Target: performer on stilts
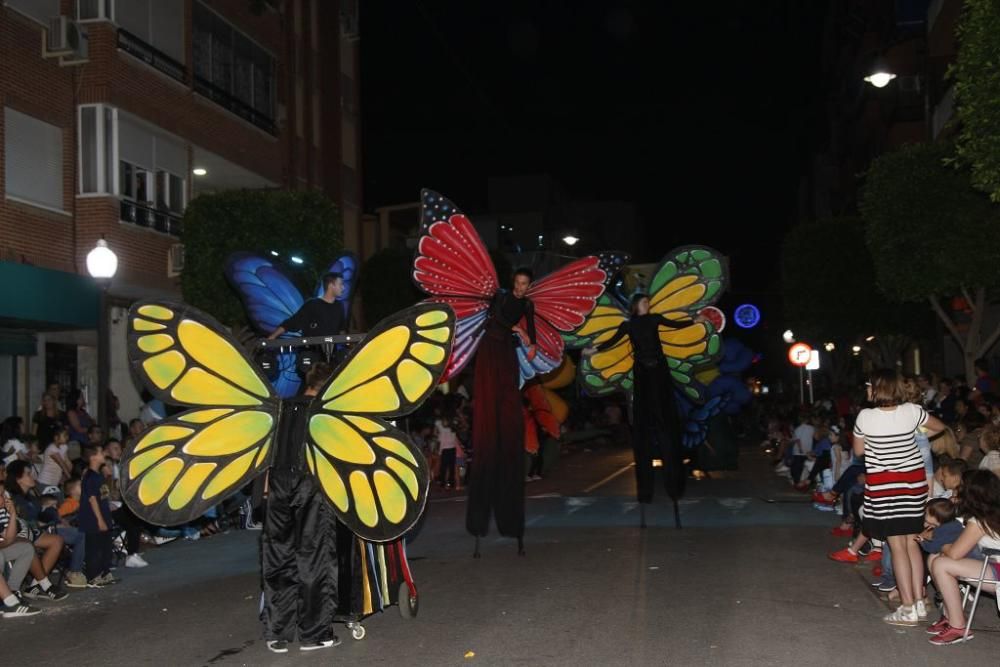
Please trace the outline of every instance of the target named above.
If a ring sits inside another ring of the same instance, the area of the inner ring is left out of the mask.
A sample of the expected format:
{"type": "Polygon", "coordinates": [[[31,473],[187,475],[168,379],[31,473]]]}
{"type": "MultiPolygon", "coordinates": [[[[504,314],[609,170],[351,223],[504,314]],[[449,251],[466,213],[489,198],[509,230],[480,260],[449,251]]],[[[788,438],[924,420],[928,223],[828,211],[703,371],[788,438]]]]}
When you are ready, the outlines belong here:
{"type": "Polygon", "coordinates": [[[473,459],[468,488],[467,530],[476,537],[475,557],[479,557],[479,538],[487,534],[491,513],[502,536],[517,538],[519,553],[523,554],[525,461],[523,416],[519,387],[528,379],[556,369],[563,360],[562,334],[578,329],[603,292],[606,275],[597,257],[583,257],[534,282],[530,270],[518,269],[510,292],[501,290],[494,266],[487,250],[468,218],[448,198],[426,189],[421,196],[421,234],[414,263],[414,280],[433,302],[448,303],[456,312],[456,341],[444,379],[455,377],[476,354],[473,394],[473,459]]]}

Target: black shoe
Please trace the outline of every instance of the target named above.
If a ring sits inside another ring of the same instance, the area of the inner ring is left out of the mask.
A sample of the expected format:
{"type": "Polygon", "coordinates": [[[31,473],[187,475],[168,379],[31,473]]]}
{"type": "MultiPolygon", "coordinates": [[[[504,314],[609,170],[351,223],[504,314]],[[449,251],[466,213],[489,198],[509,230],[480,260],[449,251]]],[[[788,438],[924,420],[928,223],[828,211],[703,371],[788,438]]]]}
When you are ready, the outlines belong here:
{"type": "Polygon", "coordinates": [[[60,601],[68,597],[68,594],[51,586],[47,591],[43,591],[40,585],[36,584],[25,591],[25,597],[36,600],[51,601],[60,601]]]}
{"type": "Polygon", "coordinates": [[[339,637],[334,636],[332,639],[323,641],[308,642],[300,644],[299,651],[311,651],[333,647],[340,645],[341,641],[339,637]]]}
{"type": "Polygon", "coordinates": [[[0,604],[0,615],[4,618],[11,618],[33,616],[42,612],[38,609],[25,604],[19,600],[19,602],[13,605],[0,604]]]}
{"type": "Polygon", "coordinates": [[[266,643],[267,648],[272,652],[277,653],[288,653],[288,642],[283,640],[268,640],[266,643]]]}

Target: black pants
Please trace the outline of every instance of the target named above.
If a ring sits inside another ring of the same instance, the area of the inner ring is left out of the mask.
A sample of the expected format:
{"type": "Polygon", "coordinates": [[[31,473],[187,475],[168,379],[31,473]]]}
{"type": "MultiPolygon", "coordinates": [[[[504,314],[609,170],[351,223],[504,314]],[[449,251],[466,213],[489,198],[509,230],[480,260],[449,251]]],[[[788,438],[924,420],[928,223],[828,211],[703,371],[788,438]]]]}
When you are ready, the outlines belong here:
{"type": "Polygon", "coordinates": [[[121,507],[112,512],[112,516],[117,525],[124,529],[126,534],[126,548],[129,555],[138,553],[140,548],[141,536],[141,522],[131,511],[128,506],[123,503],[121,507]]]}
{"type": "Polygon", "coordinates": [[[799,482],[807,459],[806,455],[793,455],[790,470],[792,481],[796,483],[799,482]]]}
{"type": "Polygon", "coordinates": [[[440,450],[440,464],[438,481],[441,486],[448,484],[454,484],[455,478],[456,448],[449,448],[440,450]]]}
{"type": "Polygon", "coordinates": [[[262,537],[262,563],[265,604],[263,614],[266,639],[307,642],[333,639],[333,625],[338,599],[338,568],[335,515],[314,477],[304,470],[272,470],[269,479],[269,492],[262,537]]]}
{"type": "Polygon", "coordinates": [[[109,573],[112,563],[112,532],[108,530],[103,532],[86,532],[85,557],[85,576],[89,580],[109,573]]]}
{"type": "Polygon", "coordinates": [[[815,458],[813,467],[809,474],[808,479],[810,484],[814,482],[817,476],[819,476],[822,472],[830,467],[831,459],[829,452],[824,452],[815,458]]]}

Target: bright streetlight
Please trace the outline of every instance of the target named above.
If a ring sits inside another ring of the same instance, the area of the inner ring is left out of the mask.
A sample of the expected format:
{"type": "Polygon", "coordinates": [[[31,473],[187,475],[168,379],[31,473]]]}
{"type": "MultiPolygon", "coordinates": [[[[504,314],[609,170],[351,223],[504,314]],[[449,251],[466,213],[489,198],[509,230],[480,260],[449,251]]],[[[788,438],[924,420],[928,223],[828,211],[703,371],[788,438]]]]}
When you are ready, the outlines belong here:
{"type": "Polygon", "coordinates": [[[87,271],[95,280],[100,288],[97,335],[98,339],[98,389],[97,393],[99,425],[108,433],[110,409],[109,400],[110,346],[108,320],[107,290],[118,269],[118,258],[102,236],[86,257],[87,271]]]}
{"type": "Polygon", "coordinates": [[[562,238],[562,241],[567,245],[571,247],[580,241],[579,238],[572,235],[567,235],[562,238]]]}
{"type": "Polygon", "coordinates": [[[782,335],[784,342],[790,344],[795,342],[795,337],[793,332],[789,329],[784,331],[782,335]]]}
{"type": "Polygon", "coordinates": [[[869,74],[865,76],[864,80],[877,88],[883,88],[897,76],[891,72],[887,62],[882,58],[878,58],[873,64],[869,74]]]}

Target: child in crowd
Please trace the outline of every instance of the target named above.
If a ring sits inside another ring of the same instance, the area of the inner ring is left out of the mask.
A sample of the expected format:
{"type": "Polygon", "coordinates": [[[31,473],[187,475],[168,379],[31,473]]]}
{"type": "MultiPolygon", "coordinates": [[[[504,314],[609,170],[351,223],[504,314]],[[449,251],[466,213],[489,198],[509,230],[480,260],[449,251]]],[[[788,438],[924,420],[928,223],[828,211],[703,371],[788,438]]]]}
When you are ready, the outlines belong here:
{"type": "Polygon", "coordinates": [[[991,423],[985,427],[980,435],[979,442],[979,446],[980,450],[984,455],[979,464],[979,469],[988,470],[1000,474],[1000,427],[996,426],[991,423]]]}
{"type": "Polygon", "coordinates": [[[58,506],[59,516],[64,520],[75,523],[76,515],[80,508],[81,488],[81,481],[75,478],[66,482],[64,486],[65,499],[58,506]]]}
{"type": "Polygon", "coordinates": [[[440,467],[438,483],[441,487],[450,489],[455,485],[456,477],[456,470],[457,450],[460,446],[457,434],[454,429],[454,420],[455,416],[454,407],[451,402],[446,402],[434,422],[435,433],[439,448],[440,456],[440,467]]]}
{"type": "Polygon", "coordinates": [[[940,498],[951,499],[960,485],[963,475],[967,469],[967,463],[961,459],[954,459],[946,456],[942,456],[935,471],[931,493],[933,498],[940,498]]]}
{"type": "Polygon", "coordinates": [[[928,502],[925,514],[925,530],[917,537],[922,549],[925,553],[932,554],[940,553],[943,547],[956,541],[964,528],[961,522],[957,520],[957,506],[948,498],[934,498],[928,502]]]}
{"type": "Polygon", "coordinates": [[[77,520],[80,528],[86,535],[86,555],[85,572],[88,582],[88,587],[100,588],[118,582],[110,572],[112,557],[112,536],[110,528],[112,524],[108,485],[105,478],[100,472],[105,462],[104,452],[101,446],[84,447],[83,456],[87,466],[81,481],[81,497],[77,520]]]}

